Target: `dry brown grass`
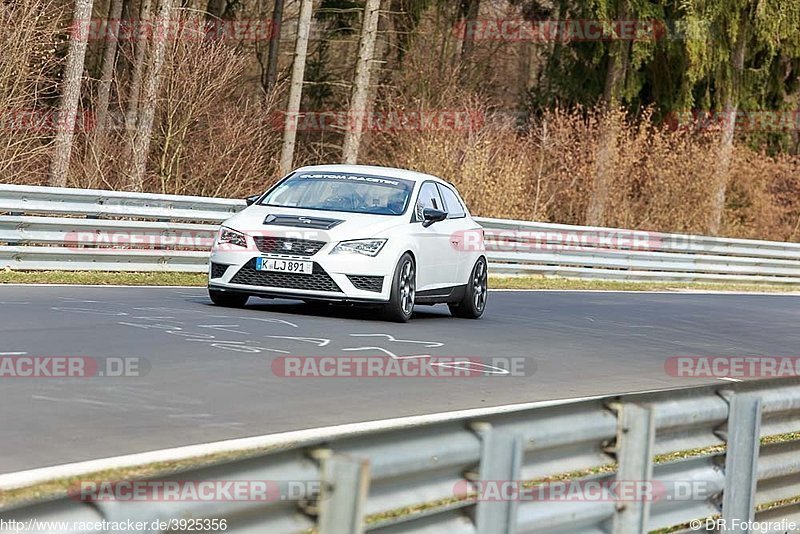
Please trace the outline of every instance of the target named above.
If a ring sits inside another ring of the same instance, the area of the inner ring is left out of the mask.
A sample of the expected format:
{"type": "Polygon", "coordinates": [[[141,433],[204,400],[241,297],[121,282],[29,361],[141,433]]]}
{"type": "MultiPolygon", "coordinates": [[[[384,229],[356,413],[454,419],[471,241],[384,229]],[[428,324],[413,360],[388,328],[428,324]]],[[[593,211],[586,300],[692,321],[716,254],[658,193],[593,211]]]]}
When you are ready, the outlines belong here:
{"type": "MultiPolygon", "coordinates": [[[[553,110],[539,118],[524,132],[514,131],[511,119],[491,119],[472,132],[404,132],[385,135],[372,145],[371,161],[440,175],[457,185],[475,215],[576,224],[583,224],[596,170],[602,129],[613,128],[618,134],[611,158],[612,175],[608,190],[609,200],[603,224],[607,226],[703,234],[707,229],[712,172],[717,158],[717,132],[675,131],[653,123],[648,115],[632,120],[618,112],[607,115],[594,111],[579,110],[568,112],[553,110]]],[[[722,235],[783,240],[800,239],[800,158],[785,156],[775,158],[738,145],[735,149],[722,235]]],[[[472,101],[461,108],[493,115],[472,101]]]]}

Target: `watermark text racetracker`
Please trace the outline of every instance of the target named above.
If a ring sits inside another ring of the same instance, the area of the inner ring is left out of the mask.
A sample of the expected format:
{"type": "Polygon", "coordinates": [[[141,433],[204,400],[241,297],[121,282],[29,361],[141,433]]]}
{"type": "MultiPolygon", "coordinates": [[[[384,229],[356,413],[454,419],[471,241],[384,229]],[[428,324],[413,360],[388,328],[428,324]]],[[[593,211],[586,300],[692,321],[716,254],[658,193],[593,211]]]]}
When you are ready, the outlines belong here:
{"type": "Polygon", "coordinates": [[[264,502],[295,501],[318,498],[321,491],[321,481],[291,480],[206,479],[193,480],[82,480],[73,484],[68,491],[71,498],[84,502],[158,502],[162,503],[175,502],[264,502]]]}
{"type": "Polygon", "coordinates": [[[746,355],[744,356],[676,356],[668,358],[665,362],[664,369],[667,375],[678,378],[715,378],[732,379],[794,377],[800,376],[800,356],[782,356],[746,355]]]}
{"type": "Polygon", "coordinates": [[[87,356],[67,355],[56,355],[52,356],[38,355],[0,355],[0,379],[11,378],[91,378],[96,377],[119,378],[138,377],[145,376],[150,370],[150,364],[148,360],[140,357],[109,357],[99,358],[87,356]]]}
{"type": "Polygon", "coordinates": [[[608,250],[623,251],[667,251],[696,252],[713,251],[713,245],[709,245],[701,236],[695,236],[638,231],[609,229],[563,229],[523,228],[485,228],[478,230],[468,230],[459,232],[450,240],[454,247],[465,250],[486,250],[496,252],[556,252],[608,250]]]}
{"type": "Polygon", "coordinates": [[[525,377],[535,374],[536,365],[533,359],[521,357],[456,357],[423,355],[401,356],[362,355],[358,356],[284,356],[273,359],[271,369],[274,375],[284,378],[466,378],[489,377],[525,377]]]}
{"type": "Polygon", "coordinates": [[[634,480],[595,479],[591,480],[557,480],[538,483],[520,480],[500,480],[460,481],[453,486],[453,494],[458,497],[478,501],[500,502],[505,501],[562,503],[567,502],[614,502],[705,501],[719,495],[720,489],[718,485],[710,481],[702,480],[634,480]]]}

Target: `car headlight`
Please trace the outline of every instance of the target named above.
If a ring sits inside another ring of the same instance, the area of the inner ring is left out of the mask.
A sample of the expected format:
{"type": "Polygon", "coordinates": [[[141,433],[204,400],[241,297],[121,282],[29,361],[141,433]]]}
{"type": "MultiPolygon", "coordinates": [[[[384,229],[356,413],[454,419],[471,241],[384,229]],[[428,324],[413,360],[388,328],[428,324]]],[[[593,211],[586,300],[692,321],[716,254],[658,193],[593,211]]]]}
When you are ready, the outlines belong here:
{"type": "Polygon", "coordinates": [[[356,253],[374,257],[380,252],[387,240],[385,239],[362,239],[358,240],[344,241],[337,244],[331,252],[331,254],[352,254],[356,253]]]}
{"type": "Polygon", "coordinates": [[[228,228],[222,227],[217,240],[217,244],[230,244],[246,248],[247,244],[245,234],[228,228]]]}

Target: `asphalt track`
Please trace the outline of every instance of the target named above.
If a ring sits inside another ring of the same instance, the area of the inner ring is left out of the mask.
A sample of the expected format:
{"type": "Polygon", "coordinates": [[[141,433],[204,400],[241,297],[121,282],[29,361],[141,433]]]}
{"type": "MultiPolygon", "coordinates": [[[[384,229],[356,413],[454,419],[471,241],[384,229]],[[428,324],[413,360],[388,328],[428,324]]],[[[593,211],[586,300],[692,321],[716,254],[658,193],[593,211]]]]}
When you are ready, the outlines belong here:
{"type": "Polygon", "coordinates": [[[485,317],[479,321],[451,318],[445,306],[418,307],[410,324],[380,322],[371,310],[336,307],[321,310],[291,301],[252,300],[245,310],[213,307],[202,288],[138,288],[38,286],[1,286],[0,291],[0,354],[26,353],[30,356],[88,356],[96,358],[140,358],[145,376],[76,378],[0,378],[0,473],[205,442],[346,423],[530,401],[635,391],[719,381],[715,379],[675,378],[664,370],[667,358],[680,355],[798,355],[800,344],[800,297],[783,295],[562,292],[492,292],[485,317]],[[449,378],[288,378],[276,375],[271,363],[287,356],[362,356],[479,358],[491,364],[493,358],[513,358],[517,369],[512,376],[493,373],[449,378]]]}

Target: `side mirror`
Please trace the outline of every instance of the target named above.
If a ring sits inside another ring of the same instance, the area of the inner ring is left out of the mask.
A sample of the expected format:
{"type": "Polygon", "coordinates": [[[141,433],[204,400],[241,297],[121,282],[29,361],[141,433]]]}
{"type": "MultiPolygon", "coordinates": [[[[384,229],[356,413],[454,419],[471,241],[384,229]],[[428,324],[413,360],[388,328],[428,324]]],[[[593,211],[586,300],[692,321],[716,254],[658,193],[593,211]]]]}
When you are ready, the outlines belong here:
{"type": "Polygon", "coordinates": [[[246,197],[245,201],[247,206],[253,205],[261,196],[262,195],[254,195],[252,196],[246,197]]]}
{"type": "Polygon", "coordinates": [[[431,208],[425,208],[423,211],[423,221],[422,226],[426,228],[432,225],[433,223],[445,220],[447,217],[447,213],[443,211],[431,208]]]}

